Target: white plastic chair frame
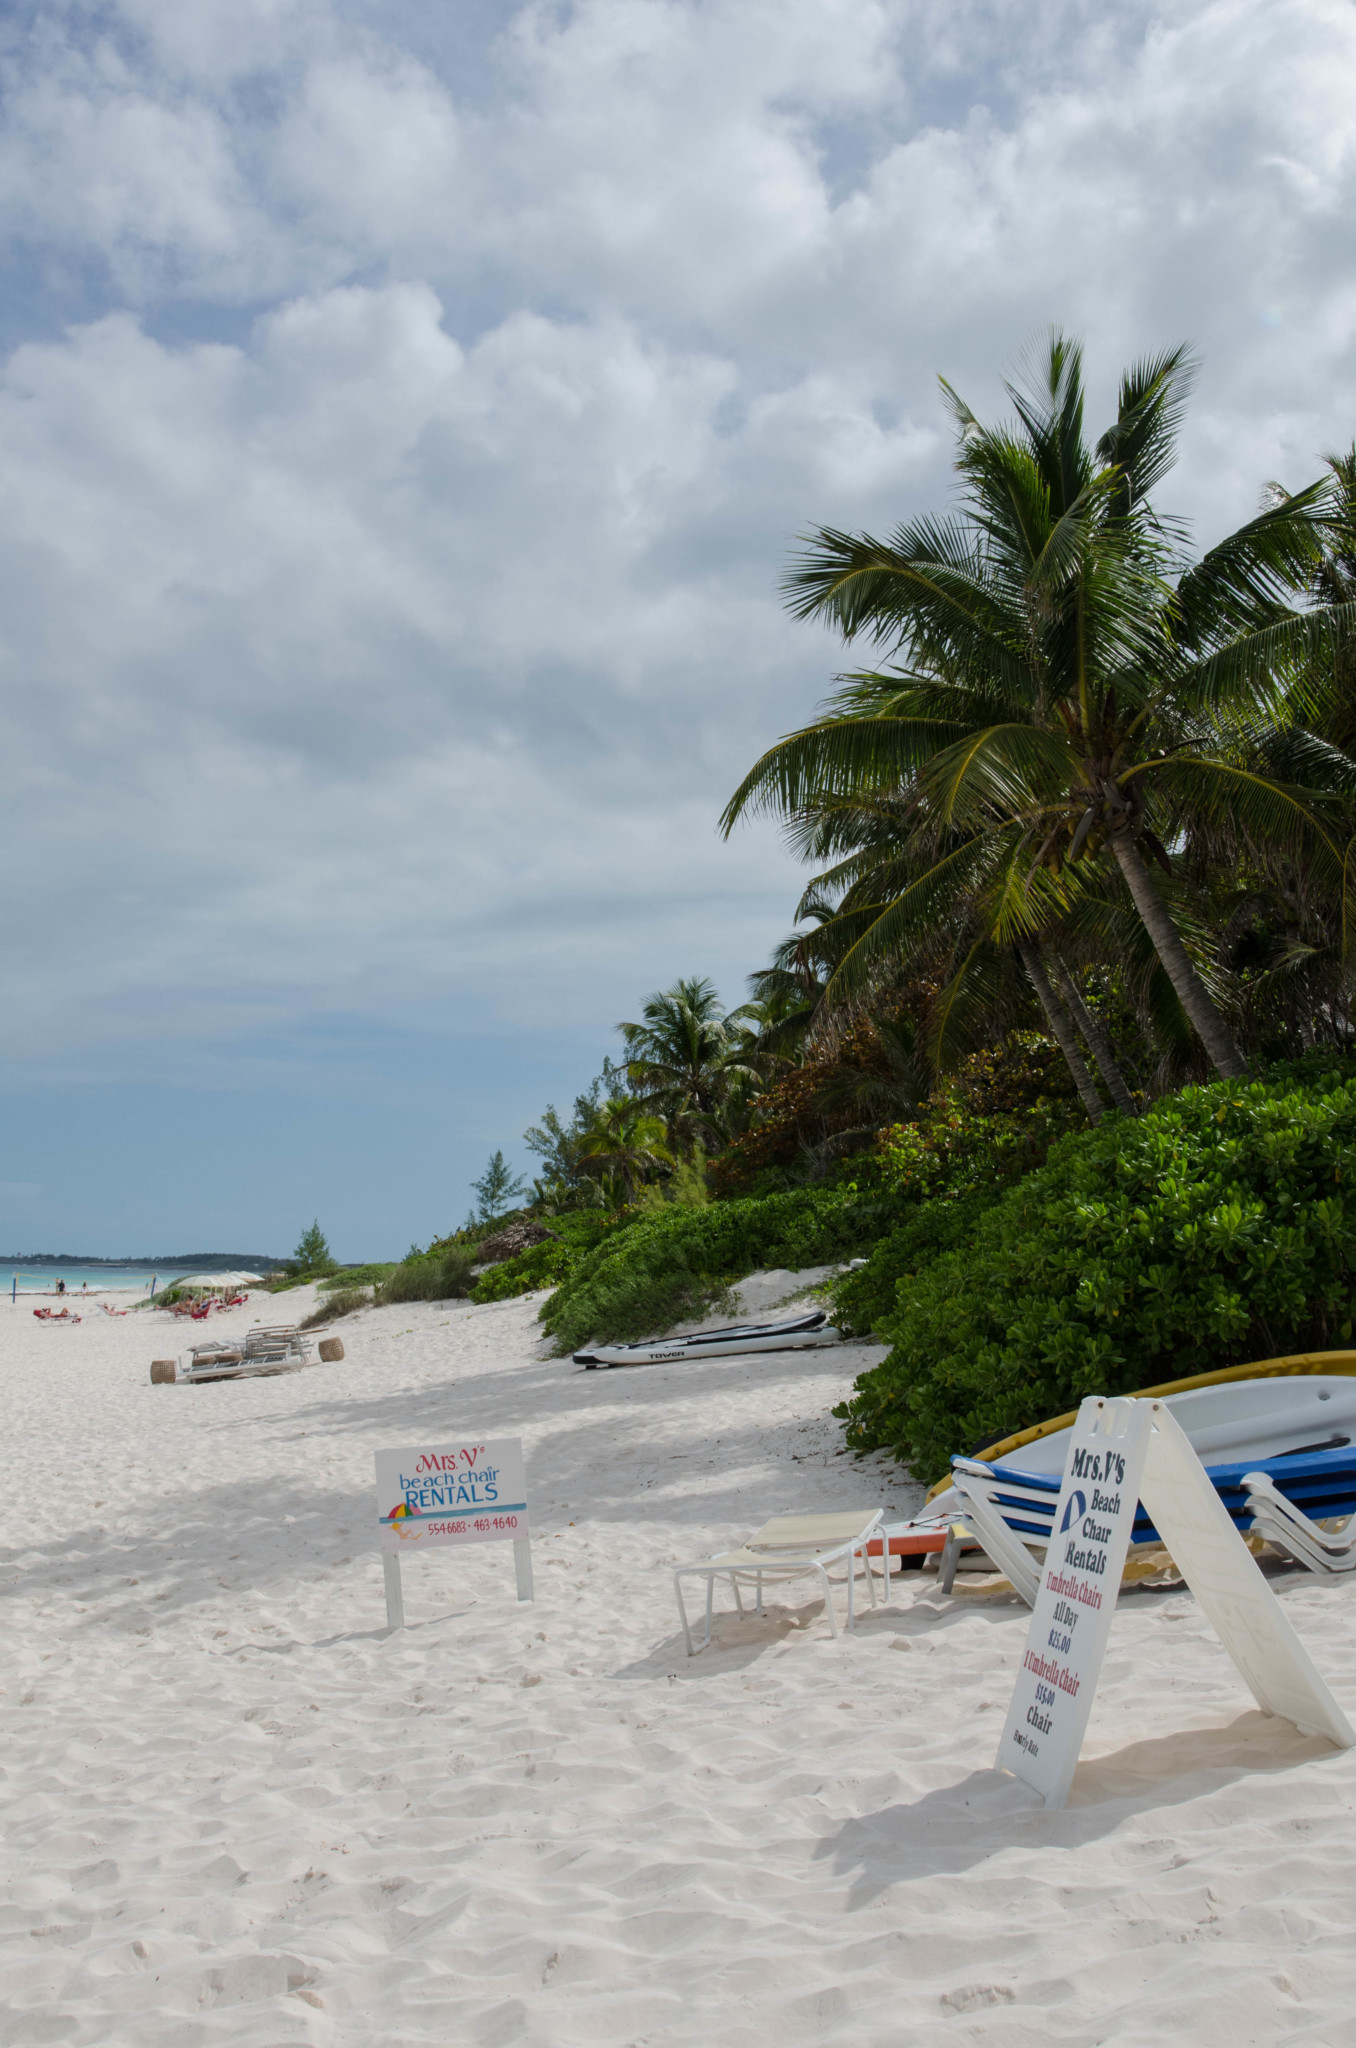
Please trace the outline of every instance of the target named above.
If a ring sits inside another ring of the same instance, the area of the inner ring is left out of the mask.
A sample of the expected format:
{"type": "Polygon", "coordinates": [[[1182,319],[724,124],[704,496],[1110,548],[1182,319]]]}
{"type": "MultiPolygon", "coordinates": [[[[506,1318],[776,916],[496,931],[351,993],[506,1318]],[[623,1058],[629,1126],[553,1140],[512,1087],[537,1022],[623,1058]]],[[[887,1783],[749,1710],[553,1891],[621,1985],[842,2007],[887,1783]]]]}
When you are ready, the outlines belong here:
{"type": "Polygon", "coordinates": [[[246,1335],[244,1343],[244,1354],[247,1359],[266,1359],[294,1357],[305,1363],[309,1363],[310,1341],[297,1326],[263,1326],[251,1329],[246,1335]]]}
{"type": "MultiPolygon", "coordinates": [[[[872,1608],[877,1604],[875,1575],[867,1547],[883,1521],[884,1509],[870,1511],[775,1517],[738,1549],[674,1571],[674,1588],[689,1657],[710,1646],[715,1579],[728,1577],[740,1617],[745,1614],[740,1585],[755,1585],[757,1614],[763,1613],[763,1582],[818,1575],[833,1638],[839,1633],[828,1567],[847,1560],[847,1627],[855,1629],[855,1577],[859,1557],[865,1571],[872,1608]],[[705,1633],[700,1646],[694,1646],[680,1581],[689,1575],[706,1577],[705,1633]]],[[[889,1557],[883,1557],[883,1602],[889,1601],[889,1557]]]]}
{"type": "Polygon", "coordinates": [[[1356,1571],[1356,1516],[1352,1516],[1340,1531],[1324,1530],[1284,1495],[1265,1472],[1244,1474],[1243,1485],[1247,1489],[1246,1509],[1253,1517],[1252,1531],[1313,1572],[1337,1575],[1356,1571]]]}
{"type": "MultiPolygon", "coordinates": [[[[1001,1494],[1009,1504],[1023,1493],[1020,1484],[996,1478],[991,1468],[974,1460],[953,1460],[952,1482],[964,1501],[964,1525],[1028,1606],[1034,1606],[1040,1583],[1040,1568],[1020,1533],[1010,1527],[994,1497],[1001,1494]]],[[[939,1568],[939,1586],[950,1592],[963,1539],[957,1537],[953,1526],[939,1568]]],[[[1032,1488],[1029,1495],[1034,1505],[1053,1516],[1054,1497],[1032,1488]]]]}

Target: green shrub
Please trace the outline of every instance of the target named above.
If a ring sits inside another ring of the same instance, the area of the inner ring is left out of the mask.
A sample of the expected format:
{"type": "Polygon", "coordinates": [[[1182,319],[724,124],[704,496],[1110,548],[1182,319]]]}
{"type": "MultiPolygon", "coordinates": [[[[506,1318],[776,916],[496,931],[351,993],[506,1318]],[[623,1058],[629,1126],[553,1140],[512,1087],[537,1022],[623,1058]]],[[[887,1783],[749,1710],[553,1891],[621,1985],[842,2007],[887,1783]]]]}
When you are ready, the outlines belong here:
{"type": "Polygon", "coordinates": [[[319,1291],[323,1293],[363,1286],[374,1286],[385,1280],[394,1270],[394,1262],[378,1262],[340,1268],[335,1274],[318,1282],[319,1291]]]}
{"type": "Polygon", "coordinates": [[[979,1113],[950,1091],[931,1104],[919,1120],[882,1131],[873,1152],[845,1163],[857,1190],[885,1186],[901,1201],[914,1198],[902,1221],[872,1248],[866,1268],[842,1277],[833,1288],[834,1321],[849,1334],[867,1335],[894,1313],[899,1282],[915,1276],[931,1259],[968,1241],[981,1215],[996,1203],[1005,1190],[1044,1161],[1053,1142],[1070,1126],[1069,1105],[1041,1098],[1017,1111],[979,1113]]]}
{"type": "Polygon", "coordinates": [[[331,1292],[299,1326],[303,1329],[312,1328],[355,1312],[360,1309],[371,1305],[373,1297],[367,1289],[346,1288],[331,1292]]]}
{"type": "Polygon", "coordinates": [[[478,1304],[506,1299],[540,1288],[558,1285],[578,1256],[563,1242],[546,1241],[491,1267],[479,1276],[471,1290],[471,1299],[478,1304]]]}
{"type": "Polygon", "coordinates": [[[411,1256],[393,1268],[379,1288],[377,1298],[382,1303],[443,1300],[470,1294],[474,1251],[473,1246],[451,1242],[421,1254],[411,1256]]]}
{"type": "Polygon", "coordinates": [[[877,1331],[894,1314],[901,1280],[911,1279],[940,1254],[965,1244],[972,1236],[979,1219],[1000,1199],[1001,1189],[984,1193],[974,1192],[952,1199],[938,1197],[918,1204],[910,1215],[873,1246],[864,1267],[841,1276],[832,1286],[833,1322],[845,1335],[863,1337],[877,1331]]]}
{"type": "Polygon", "coordinates": [[[442,1238],[436,1240],[427,1248],[431,1254],[453,1245],[474,1247],[485,1238],[496,1235],[512,1223],[521,1220],[533,1220],[531,1211],[524,1207],[509,1210],[497,1217],[488,1219],[469,1217],[465,1224],[442,1238]]]}
{"type": "Polygon", "coordinates": [[[978,1112],[948,1091],[932,1101],[917,1119],[881,1130],[873,1149],[844,1163],[843,1176],[860,1187],[883,1186],[920,1200],[1002,1189],[1043,1163],[1052,1144],[1071,1131],[1086,1131],[1086,1120],[1080,1105],[1042,1099],[1015,1110],[978,1112]]]}
{"type": "Polygon", "coordinates": [[[599,1243],[630,1227],[636,1219],[633,1212],[614,1213],[582,1210],[550,1218],[554,1239],[532,1247],[488,1269],[475,1282],[470,1296],[476,1304],[511,1298],[544,1287],[559,1285],[599,1243]]]}
{"type": "Polygon", "coordinates": [[[1167,1098],[1142,1116],[1064,1139],[1046,1161],[979,1217],[964,1248],[942,1252],[899,1283],[895,1311],[875,1324],[893,1350],[881,1366],[859,1378],[852,1400],[836,1411],[855,1450],[890,1447],[925,1479],[943,1472],[949,1454],[1073,1408],[1088,1392],[1114,1394],[1255,1358],[1347,1343],[1352,1332],[1356,1257],[1356,1084],[1350,1063],[1316,1054],[1253,1081],[1216,1083],[1167,1098]]]}
{"type": "Polygon", "coordinates": [[[864,1250],[913,1207],[913,1196],[903,1202],[887,1189],[864,1196],[851,1189],[805,1187],[765,1197],[721,1202],[639,1216],[577,1261],[539,1313],[562,1354],[589,1342],[620,1341],[662,1331],[684,1316],[697,1312],[729,1282],[762,1267],[800,1268],[836,1262],[864,1250]]]}

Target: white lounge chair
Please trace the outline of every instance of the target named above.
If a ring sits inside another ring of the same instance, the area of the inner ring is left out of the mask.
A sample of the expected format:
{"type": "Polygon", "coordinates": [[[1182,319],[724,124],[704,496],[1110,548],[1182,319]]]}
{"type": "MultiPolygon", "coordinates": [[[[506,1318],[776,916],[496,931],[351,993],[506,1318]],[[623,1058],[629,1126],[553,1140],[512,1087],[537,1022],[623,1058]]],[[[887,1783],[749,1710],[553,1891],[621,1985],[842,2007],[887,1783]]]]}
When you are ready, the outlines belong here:
{"type": "Polygon", "coordinates": [[[1266,1472],[1245,1473],[1242,1484],[1246,1490],[1246,1512],[1253,1517],[1252,1534],[1263,1538],[1312,1571],[1337,1575],[1356,1571],[1356,1515],[1347,1519],[1343,1527],[1333,1532],[1313,1521],[1280,1491],[1266,1472]]]}
{"type": "MultiPolygon", "coordinates": [[[[764,1583],[816,1575],[821,1580],[831,1631],[836,1639],[838,1628],[828,1567],[847,1561],[847,1628],[855,1628],[855,1580],[859,1558],[866,1575],[871,1604],[876,1605],[875,1575],[866,1548],[882,1522],[885,1510],[877,1509],[774,1517],[740,1548],[674,1571],[674,1584],[688,1655],[696,1654],[682,1595],[681,1579],[689,1576],[706,1578],[706,1629],[700,1649],[710,1644],[714,1585],[717,1578],[729,1578],[740,1616],[745,1613],[740,1588],[752,1584],[756,1589],[756,1612],[762,1614],[764,1583]]],[[[884,1601],[889,1599],[888,1560],[883,1559],[884,1601]]]]}
{"type": "MultiPolygon", "coordinates": [[[[1026,1543],[1005,1517],[1031,1501],[1031,1542],[1039,1544],[1043,1555],[1053,1519],[1053,1508],[1058,1496],[996,1476],[993,1468],[977,1460],[953,1459],[952,1482],[964,1505],[964,1524],[1027,1605],[1033,1607],[1040,1584],[1040,1567],[1026,1543]]],[[[950,1591],[962,1541],[953,1530],[939,1565],[939,1582],[943,1591],[950,1591]]]]}

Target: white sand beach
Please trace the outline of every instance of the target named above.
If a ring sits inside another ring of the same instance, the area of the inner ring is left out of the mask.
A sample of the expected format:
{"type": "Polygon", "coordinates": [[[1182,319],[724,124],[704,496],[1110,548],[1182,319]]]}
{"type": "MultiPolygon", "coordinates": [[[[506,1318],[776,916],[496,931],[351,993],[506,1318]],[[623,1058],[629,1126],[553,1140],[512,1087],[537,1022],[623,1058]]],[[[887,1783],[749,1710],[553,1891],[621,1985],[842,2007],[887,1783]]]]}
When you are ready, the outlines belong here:
{"type": "MultiPolygon", "coordinates": [[[[828,1411],[872,1353],[850,1349],[595,1374],[544,1356],[531,1298],[493,1306],[418,1305],[367,1312],[340,1325],[346,1360],[277,1379],[152,1387],[148,1362],[190,1341],[160,1313],[44,1328],[22,1302],[0,1319],[3,1384],[3,2041],[171,2048],[397,2048],[466,2042],[493,2048],[795,2048],[795,2044],[1338,2044],[1356,2041],[1356,1759],[1260,1715],[1186,1592],[1138,1590],[1123,1597],[1070,1809],[1051,1815],[991,1763],[1027,1624],[1012,1598],[943,1598],[912,1573],[852,1637],[831,1642],[818,1600],[797,1587],[761,1621],[722,1612],[711,1652],[685,1657],[668,1575],[782,1510],[918,1500],[897,1467],[845,1457],[828,1411]],[[537,1600],[518,1605],[507,1546],[439,1553],[405,1568],[406,1631],[387,1635],[374,1531],[373,1448],[486,1433],[525,1439],[537,1600]]],[[[1285,1572],[1273,1582],[1346,1712],[1356,1715],[1356,1587],[1285,1572]]],[[[311,1309],[309,1290],[212,1319],[213,1337],[311,1309]]]]}

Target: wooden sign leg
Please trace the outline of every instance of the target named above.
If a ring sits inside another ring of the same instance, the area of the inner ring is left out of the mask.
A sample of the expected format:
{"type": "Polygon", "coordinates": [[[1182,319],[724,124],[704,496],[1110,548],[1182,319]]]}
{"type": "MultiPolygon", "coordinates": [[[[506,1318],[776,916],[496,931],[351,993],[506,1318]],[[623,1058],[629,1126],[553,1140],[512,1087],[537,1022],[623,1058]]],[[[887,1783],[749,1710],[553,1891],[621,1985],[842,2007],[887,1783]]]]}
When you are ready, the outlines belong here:
{"type": "Polygon", "coordinates": [[[534,1597],[530,1537],[515,1538],[513,1544],[515,1563],[517,1594],[519,1601],[532,1601],[534,1597]]]}
{"type": "Polygon", "coordinates": [[[400,1559],[397,1553],[385,1552],[383,1558],[384,1581],[388,1628],[393,1630],[404,1626],[403,1600],[400,1559]]]}

